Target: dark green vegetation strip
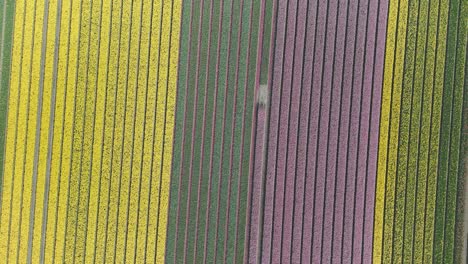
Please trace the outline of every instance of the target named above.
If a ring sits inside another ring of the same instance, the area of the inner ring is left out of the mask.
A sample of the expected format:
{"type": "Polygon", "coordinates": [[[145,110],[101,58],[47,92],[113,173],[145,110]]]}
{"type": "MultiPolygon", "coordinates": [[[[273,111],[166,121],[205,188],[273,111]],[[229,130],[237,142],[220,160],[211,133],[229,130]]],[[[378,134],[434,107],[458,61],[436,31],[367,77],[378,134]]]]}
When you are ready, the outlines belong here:
{"type": "MultiPolygon", "coordinates": [[[[466,207],[467,195],[465,188],[468,174],[467,168],[468,166],[468,89],[464,88],[463,93],[462,121],[461,130],[461,134],[460,161],[458,175],[458,187],[455,229],[455,255],[454,257],[455,263],[463,263],[462,260],[468,261],[468,241],[466,235],[468,232],[465,219],[467,212],[464,211],[466,207]]],[[[464,85],[466,85],[468,67],[465,66],[464,81],[464,85]]],[[[468,56],[465,52],[465,61],[468,56]]]]}
{"type": "MultiPolygon", "coordinates": [[[[1,65],[0,66],[0,182],[3,182],[3,172],[5,149],[6,125],[7,117],[8,101],[9,83],[10,79],[11,59],[12,46],[15,2],[14,0],[0,0],[0,61],[1,65]]],[[[2,190],[2,184],[0,184],[0,193],[2,190]]]]}
{"type": "Polygon", "coordinates": [[[437,186],[436,211],[434,243],[434,253],[433,255],[434,263],[454,263],[455,251],[455,225],[457,196],[459,183],[458,180],[460,167],[461,151],[462,114],[465,83],[466,51],[467,45],[467,30],[466,15],[468,11],[468,2],[463,0],[450,0],[449,12],[446,55],[441,127],[440,134],[440,147],[437,186]]]}
{"type": "Polygon", "coordinates": [[[168,263],[196,262],[221,263],[235,263],[243,261],[246,223],[251,131],[256,71],[261,1],[243,0],[184,0],[183,4],[176,115],[174,142],[173,164],[167,238],[166,259],[168,263]]]}

